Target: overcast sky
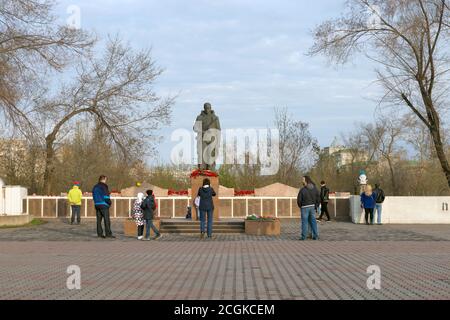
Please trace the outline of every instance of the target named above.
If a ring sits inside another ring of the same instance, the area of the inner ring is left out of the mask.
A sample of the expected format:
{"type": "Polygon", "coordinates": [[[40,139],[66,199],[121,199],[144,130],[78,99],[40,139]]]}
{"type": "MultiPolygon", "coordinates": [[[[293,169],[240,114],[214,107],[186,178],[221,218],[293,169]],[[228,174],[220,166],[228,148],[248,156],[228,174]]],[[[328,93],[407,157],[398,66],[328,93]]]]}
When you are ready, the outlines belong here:
{"type": "MultiPolygon", "coordinates": [[[[296,119],[310,123],[312,132],[322,147],[329,145],[334,137],[350,130],[355,122],[371,121],[376,106],[377,88],[373,69],[367,61],[357,61],[342,67],[329,66],[323,57],[312,58],[305,55],[312,43],[311,31],[315,25],[328,18],[338,16],[343,10],[344,0],[276,0],[270,1],[250,0],[60,0],[59,11],[62,18],[68,17],[66,10],[71,4],[81,8],[81,27],[93,31],[101,37],[118,33],[137,48],[152,47],[154,60],[166,70],[158,81],[156,88],[160,95],[180,94],[174,106],[172,124],[160,132],[167,138],[174,129],[183,128],[191,130],[196,117],[202,108],[204,102],[209,101],[220,117],[223,128],[264,128],[273,126],[273,107],[287,107],[296,119]]],[[[172,145],[167,140],[160,148],[160,159],[168,160],[172,145]]]]}

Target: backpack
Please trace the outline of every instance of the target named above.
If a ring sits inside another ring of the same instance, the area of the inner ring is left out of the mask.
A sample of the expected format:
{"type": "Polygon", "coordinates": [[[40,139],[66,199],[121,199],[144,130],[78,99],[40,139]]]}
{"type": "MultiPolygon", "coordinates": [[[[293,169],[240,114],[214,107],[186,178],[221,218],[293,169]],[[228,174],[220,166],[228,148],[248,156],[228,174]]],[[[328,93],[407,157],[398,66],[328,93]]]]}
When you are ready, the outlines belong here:
{"type": "MultiPolygon", "coordinates": [[[[144,200],[141,205],[141,209],[144,210],[148,207],[148,198],[144,200]]],[[[153,204],[151,208],[152,212],[154,212],[156,210],[157,206],[156,202],[153,196],[153,204]]]]}
{"type": "Polygon", "coordinates": [[[153,199],[152,211],[154,212],[157,208],[157,202],[154,195],[152,195],[153,199]]]}
{"type": "Polygon", "coordinates": [[[383,203],[385,200],[385,195],[383,190],[381,189],[379,189],[377,193],[377,195],[376,202],[379,203],[383,203]]]}

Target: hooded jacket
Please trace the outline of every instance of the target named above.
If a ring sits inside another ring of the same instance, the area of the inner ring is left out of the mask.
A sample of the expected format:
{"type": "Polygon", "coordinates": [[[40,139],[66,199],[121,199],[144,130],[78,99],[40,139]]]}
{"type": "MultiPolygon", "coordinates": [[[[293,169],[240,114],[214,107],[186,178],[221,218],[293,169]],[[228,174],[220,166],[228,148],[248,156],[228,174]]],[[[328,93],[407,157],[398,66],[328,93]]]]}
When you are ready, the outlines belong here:
{"type": "Polygon", "coordinates": [[[308,184],[308,185],[302,188],[299,193],[297,199],[297,203],[299,208],[312,207],[313,205],[316,209],[319,207],[320,203],[320,193],[316,186],[312,184],[308,184]]]}
{"type": "Polygon", "coordinates": [[[82,193],[79,187],[77,186],[73,186],[73,188],[69,191],[68,196],[68,200],[71,206],[81,206],[82,202],[82,193]]]}
{"type": "Polygon", "coordinates": [[[154,215],[155,201],[153,195],[149,195],[151,196],[147,196],[143,201],[141,205],[141,209],[143,210],[143,218],[146,220],[152,220],[154,219],[154,215]]]}
{"type": "Polygon", "coordinates": [[[213,199],[216,195],[216,194],[213,188],[209,186],[205,186],[200,188],[198,192],[198,196],[200,197],[200,203],[199,210],[201,211],[205,211],[214,210],[214,206],[213,199]]]}

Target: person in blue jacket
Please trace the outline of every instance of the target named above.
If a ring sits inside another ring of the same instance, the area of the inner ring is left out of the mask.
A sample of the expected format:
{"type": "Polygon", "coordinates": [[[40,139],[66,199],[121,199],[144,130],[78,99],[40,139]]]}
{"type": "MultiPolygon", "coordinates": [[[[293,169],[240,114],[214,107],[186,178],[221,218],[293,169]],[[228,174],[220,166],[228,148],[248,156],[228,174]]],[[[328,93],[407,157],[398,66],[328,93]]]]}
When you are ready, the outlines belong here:
{"type": "Polygon", "coordinates": [[[107,177],[103,175],[99,177],[99,183],[92,188],[93,199],[96,211],[97,227],[97,233],[98,237],[103,238],[115,238],[112,233],[111,228],[109,209],[111,206],[110,192],[106,183],[107,181],[107,177]],[[105,235],[103,234],[102,223],[103,218],[104,219],[105,231],[105,235]]]}
{"type": "Polygon", "coordinates": [[[377,196],[376,193],[374,193],[371,185],[367,185],[365,189],[365,192],[361,193],[361,206],[365,211],[365,221],[367,225],[373,225],[374,223],[374,209],[376,205],[377,196]],[[370,217],[370,223],[369,220],[369,215],[370,217]]]}
{"type": "Polygon", "coordinates": [[[215,197],[216,193],[210,185],[211,184],[209,179],[204,179],[203,183],[203,187],[199,188],[198,195],[200,198],[199,210],[200,212],[200,221],[201,237],[203,240],[205,236],[205,232],[206,216],[207,218],[207,235],[208,239],[212,239],[213,216],[214,208],[213,197],[215,197]]]}

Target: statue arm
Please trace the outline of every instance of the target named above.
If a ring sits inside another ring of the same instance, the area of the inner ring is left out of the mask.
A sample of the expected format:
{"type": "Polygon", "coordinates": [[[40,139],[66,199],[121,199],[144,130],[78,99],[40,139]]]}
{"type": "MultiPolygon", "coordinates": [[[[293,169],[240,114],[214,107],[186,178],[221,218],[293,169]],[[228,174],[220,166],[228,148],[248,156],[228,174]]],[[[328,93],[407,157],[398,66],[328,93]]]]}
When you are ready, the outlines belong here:
{"type": "Polygon", "coordinates": [[[215,123],[215,127],[217,130],[221,130],[221,126],[219,118],[216,116],[215,123]]]}

